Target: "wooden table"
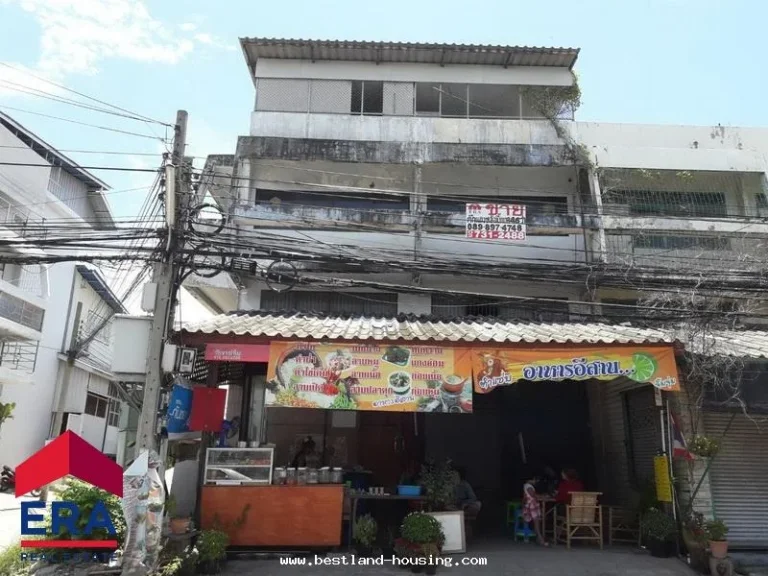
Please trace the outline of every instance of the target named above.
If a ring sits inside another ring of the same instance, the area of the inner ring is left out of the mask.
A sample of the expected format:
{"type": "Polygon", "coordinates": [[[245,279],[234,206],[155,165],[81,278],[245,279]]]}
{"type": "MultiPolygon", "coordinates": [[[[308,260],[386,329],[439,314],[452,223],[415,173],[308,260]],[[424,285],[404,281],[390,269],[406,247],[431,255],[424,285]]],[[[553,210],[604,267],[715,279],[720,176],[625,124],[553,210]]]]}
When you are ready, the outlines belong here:
{"type": "Polygon", "coordinates": [[[358,501],[363,500],[392,501],[403,501],[407,500],[416,501],[421,501],[425,500],[425,496],[412,496],[360,493],[349,492],[348,496],[351,504],[349,527],[349,545],[353,546],[354,525],[355,525],[358,501]]]}
{"type": "Polygon", "coordinates": [[[553,516],[552,529],[553,536],[555,535],[556,527],[556,508],[557,502],[555,498],[547,496],[545,497],[538,498],[541,507],[542,525],[542,534],[546,539],[547,531],[547,516],[549,515],[553,516]],[[549,504],[549,512],[547,509],[549,504]]]}

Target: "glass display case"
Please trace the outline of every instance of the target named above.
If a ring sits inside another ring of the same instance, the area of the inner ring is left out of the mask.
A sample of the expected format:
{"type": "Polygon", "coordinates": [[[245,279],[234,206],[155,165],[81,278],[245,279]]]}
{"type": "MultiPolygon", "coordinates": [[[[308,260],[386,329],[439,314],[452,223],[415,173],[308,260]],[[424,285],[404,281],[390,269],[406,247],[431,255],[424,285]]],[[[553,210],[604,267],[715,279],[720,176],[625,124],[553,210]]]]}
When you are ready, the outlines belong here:
{"type": "Polygon", "coordinates": [[[267,485],[271,484],[274,453],[274,448],[269,447],[261,448],[211,448],[207,450],[205,474],[205,484],[214,485],[255,485],[262,484],[267,485]]]}

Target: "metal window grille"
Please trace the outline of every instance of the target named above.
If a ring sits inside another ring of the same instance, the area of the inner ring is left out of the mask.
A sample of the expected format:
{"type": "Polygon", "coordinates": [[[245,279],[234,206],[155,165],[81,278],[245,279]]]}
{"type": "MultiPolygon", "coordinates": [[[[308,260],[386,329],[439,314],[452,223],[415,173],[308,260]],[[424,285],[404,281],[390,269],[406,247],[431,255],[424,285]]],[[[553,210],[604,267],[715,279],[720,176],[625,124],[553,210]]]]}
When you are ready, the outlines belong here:
{"type": "Polygon", "coordinates": [[[568,322],[570,313],[569,303],[567,299],[557,302],[549,302],[544,305],[540,304],[536,305],[523,302],[504,301],[497,298],[456,295],[432,294],[432,315],[444,319],[467,317],[493,317],[502,320],[536,322],[568,322]]]}
{"type": "Polygon", "coordinates": [[[276,311],[289,311],[314,312],[332,314],[346,314],[387,317],[397,316],[397,294],[383,293],[308,292],[295,291],[279,293],[270,291],[262,291],[261,296],[261,310],[276,311]]]}
{"type": "Polygon", "coordinates": [[[0,317],[2,317],[37,331],[41,331],[44,318],[45,310],[30,303],[22,299],[11,295],[5,292],[0,292],[0,317]]]}
{"type": "Polygon", "coordinates": [[[39,343],[5,341],[0,343],[0,366],[30,374],[34,373],[39,347],[39,343]]]}

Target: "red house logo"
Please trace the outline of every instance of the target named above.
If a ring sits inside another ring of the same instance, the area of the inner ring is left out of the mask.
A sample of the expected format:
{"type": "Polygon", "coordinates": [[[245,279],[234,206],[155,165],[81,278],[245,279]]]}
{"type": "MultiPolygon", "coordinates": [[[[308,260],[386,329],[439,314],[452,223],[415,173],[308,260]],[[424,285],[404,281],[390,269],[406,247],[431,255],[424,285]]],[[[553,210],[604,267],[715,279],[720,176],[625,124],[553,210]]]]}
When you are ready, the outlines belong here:
{"type": "MultiPolygon", "coordinates": [[[[119,497],[123,496],[123,472],[120,466],[73,432],[67,431],[25,461],[17,467],[15,492],[17,497],[42,487],[68,475],[72,476],[119,497]]],[[[80,515],[74,502],[53,502],[51,512],[53,534],[61,534],[59,528],[67,528],[70,534],[78,534],[75,521],[80,515]]],[[[22,547],[82,548],[86,547],[117,548],[117,540],[21,540],[22,547]]],[[[47,507],[45,502],[22,502],[22,535],[45,535],[45,528],[30,526],[34,522],[41,522],[44,517],[39,514],[33,514],[32,510],[47,507]]],[[[79,533],[89,535],[94,528],[106,528],[111,535],[115,532],[104,503],[97,503],[92,512],[85,529],[79,533]]]]}

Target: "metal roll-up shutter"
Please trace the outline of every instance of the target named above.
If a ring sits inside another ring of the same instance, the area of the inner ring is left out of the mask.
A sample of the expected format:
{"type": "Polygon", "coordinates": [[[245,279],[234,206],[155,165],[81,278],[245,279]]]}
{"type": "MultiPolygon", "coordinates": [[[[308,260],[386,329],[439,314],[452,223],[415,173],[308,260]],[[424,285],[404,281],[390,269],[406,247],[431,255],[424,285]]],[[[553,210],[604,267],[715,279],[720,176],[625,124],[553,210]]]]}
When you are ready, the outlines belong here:
{"type": "Polygon", "coordinates": [[[661,428],[659,410],[655,405],[654,390],[650,385],[626,393],[626,403],[627,413],[634,479],[640,484],[654,480],[654,458],[661,448],[661,428]]]}
{"type": "MultiPolygon", "coordinates": [[[[767,548],[768,544],[768,425],[762,423],[758,426],[743,414],[737,413],[721,442],[721,449],[712,462],[710,470],[710,483],[715,515],[729,526],[728,540],[733,546],[767,548]]],[[[708,412],[704,416],[705,433],[708,437],[721,438],[733,414],[708,412]]]]}

